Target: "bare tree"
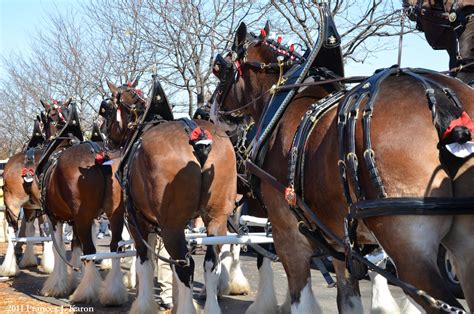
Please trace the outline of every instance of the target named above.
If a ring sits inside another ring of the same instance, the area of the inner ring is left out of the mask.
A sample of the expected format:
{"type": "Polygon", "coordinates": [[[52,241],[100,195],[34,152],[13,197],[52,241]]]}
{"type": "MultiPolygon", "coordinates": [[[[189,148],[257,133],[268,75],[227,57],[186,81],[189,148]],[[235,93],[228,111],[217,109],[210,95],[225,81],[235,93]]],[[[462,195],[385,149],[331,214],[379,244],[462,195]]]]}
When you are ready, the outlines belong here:
{"type": "MultiPolygon", "coordinates": [[[[149,87],[152,72],[157,73],[171,102],[176,105],[175,110],[192,115],[196,106],[202,105],[210,94],[216,82],[212,74],[213,59],[216,54],[229,48],[234,32],[240,21],[245,20],[250,29],[264,26],[266,18],[271,21],[273,28],[292,37],[304,47],[312,47],[318,31],[319,15],[314,1],[278,0],[265,1],[255,0],[95,0],[86,2],[66,12],[56,12],[44,27],[36,34],[29,54],[15,53],[1,60],[7,76],[0,79],[0,119],[5,122],[0,126],[3,137],[0,141],[0,149],[9,154],[19,149],[30,134],[33,117],[40,111],[39,99],[44,98],[62,99],[73,96],[78,105],[83,125],[87,128],[99,106],[100,99],[107,94],[106,79],[122,84],[141,76],[140,87],[149,87]]],[[[393,1],[370,0],[339,0],[330,2],[343,42],[344,57],[360,62],[381,49],[385,49],[383,45],[369,43],[368,38],[382,38],[398,34],[398,14],[393,1]]]]}
{"type": "MultiPolygon", "coordinates": [[[[379,51],[392,47],[386,42],[382,42],[377,39],[399,35],[400,13],[401,4],[397,1],[367,0],[336,0],[328,2],[330,6],[342,40],[343,58],[353,60],[357,62],[362,62],[379,51]]],[[[272,0],[269,4],[281,19],[273,19],[280,22],[275,24],[278,30],[294,33],[300,42],[307,47],[313,47],[317,32],[319,32],[319,13],[314,1],[278,0],[272,0]]]]}

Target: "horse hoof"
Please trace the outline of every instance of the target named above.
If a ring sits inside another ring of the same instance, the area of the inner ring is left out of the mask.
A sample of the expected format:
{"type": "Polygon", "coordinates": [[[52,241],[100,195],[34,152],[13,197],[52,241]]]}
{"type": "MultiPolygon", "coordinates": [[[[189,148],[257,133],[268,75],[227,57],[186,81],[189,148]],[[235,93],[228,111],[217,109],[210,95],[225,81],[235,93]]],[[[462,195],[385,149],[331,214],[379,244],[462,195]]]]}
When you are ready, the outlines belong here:
{"type": "Polygon", "coordinates": [[[102,283],[102,280],[98,271],[93,261],[86,262],[86,264],[83,278],[81,282],[70,298],[70,301],[74,303],[96,303],[99,299],[100,288],[102,283]]]}
{"type": "Polygon", "coordinates": [[[19,264],[19,267],[23,269],[23,268],[34,267],[38,265],[38,262],[35,256],[33,255],[27,255],[25,254],[21,260],[19,264]]]}
{"type": "Polygon", "coordinates": [[[101,304],[109,306],[116,306],[124,304],[128,301],[128,293],[123,282],[123,275],[120,269],[120,260],[115,260],[112,262],[116,265],[112,265],[112,270],[108,274],[106,278],[102,284],[101,291],[100,300],[101,304]]]}
{"type": "Polygon", "coordinates": [[[140,298],[137,298],[133,303],[130,310],[130,313],[156,313],[160,310],[156,302],[152,299],[141,300],[140,298]]]}

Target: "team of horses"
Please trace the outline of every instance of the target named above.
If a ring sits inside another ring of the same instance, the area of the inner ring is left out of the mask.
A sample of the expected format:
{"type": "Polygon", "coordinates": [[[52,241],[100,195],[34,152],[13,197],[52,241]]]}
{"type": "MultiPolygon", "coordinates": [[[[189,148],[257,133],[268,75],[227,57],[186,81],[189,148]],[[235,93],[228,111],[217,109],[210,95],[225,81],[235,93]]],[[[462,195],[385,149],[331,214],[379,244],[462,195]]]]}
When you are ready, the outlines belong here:
{"type": "MultiPolygon", "coordinates": [[[[256,126],[252,152],[247,151],[239,166],[246,165],[245,191],[251,208],[262,211],[271,221],[274,246],[288,278],[288,303],[281,309],[298,313],[320,312],[319,306],[312,293],[310,270],[311,259],[318,249],[332,256],[337,279],[337,306],[341,313],[363,312],[358,282],[368,268],[382,271],[361,259],[363,249],[381,246],[394,262],[399,280],[395,281],[414,302],[429,313],[463,307],[445,286],[439,272],[436,257],[441,244],[450,251],[469,308],[474,310],[474,284],[471,279],[474,265],[474,160],[471,154],[459,155],[459,151],[470,150],[474,125],[469,116],[474,116],[473,67],[473,4],[468,1],[448,3],[441,7],[426,1],[403,1],[411,16],[426,34],[440,24],[449,35],[442,47],[451,55],[449,75],[424,70],[392,68],[381,70],[352,89],[346,90],[340,54],[335,28],[323,27],[316,46],[304,57],[267,37],[270,31],[268,23],[258,36],[248,32],[244,22],[237,29],[231,50],[217,56],[213,68],[219,84],[212,98],[211,122],[198,119],[175,120],[165,111],[156,110],[156,94],[147,100],[137,88],[138,81],[120,86],[107,82],[112,95],[102,102],[99,112],[103,119],[101,130],[107,139],[103,144],[84,140],[75,106],[68,101],[55,104],[44,103],[44,113],[40,119],[45,144],[11,158],[5,169],[5,200],[9,223],[15,228],[21,206],[30,217],[29,210],[46,214],[53,232],[54,268],[43,266],[52,272],[42,288],[43,295],[58,297],[69,296],[72,302],[118,305],[127,302],[128,294],[123,283],[119,259],[113,259],[112,268],[103,283],[93,260],[81,263],[80,256],[96,253],[94,219],[106,212],[112,227],[111,252],[116,252],[125,223],[133,238],[137,252],[138,295],[130,311],[142,313],[156,312],[159,308],[154,300],[151,235],[158,232],[169,255],[175,277],[174,312],[194,313],[193,288],[194,261],[188,251],[184,230],[188,221],[199,215],[203,217],[209,237],[224,235],[237,198],[237,159],[230,137],[252,120],[256,126]],[[67,262],[62,233],[63,223],[73,224],[72,258],[67,262]],[[31,182],[24,181],[32,170],[37,178],[31,182]],[[442,18],[441,24],[426,18],[442,18]]],[[[205,312],[219,313],[218,296],[222,291],[222,273],[233,274],[226,266],[222,245],[207,246],[203,264],[206,284],[205,312]]],[[[276,298],[271,293],[270,261],[259,256],[259,292],[248,313],[276,312],[276,298]]],[[[332,19],[325,5],[320,5],[322,24],[331,26],[332,19]]],[[[25,251],[23,266],[33,264],[31,247],[25,251]]],[[[19,270],[12,265],[8,275],[13,275],[19,270]]]]}

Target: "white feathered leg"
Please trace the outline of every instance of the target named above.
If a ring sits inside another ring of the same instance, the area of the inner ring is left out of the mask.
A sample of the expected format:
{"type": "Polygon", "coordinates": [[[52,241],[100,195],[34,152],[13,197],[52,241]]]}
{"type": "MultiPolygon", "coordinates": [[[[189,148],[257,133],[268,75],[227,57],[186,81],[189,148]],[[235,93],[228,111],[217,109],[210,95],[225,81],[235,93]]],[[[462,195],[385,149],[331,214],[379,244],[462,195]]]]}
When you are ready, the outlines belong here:
{"type": "Polygon", "coordinates": [[[105,305],[114,306],[121,305],[128,301],[128,293],[123,282],[123,275],[121,271],[120,264],[120,259],[112,259],[112,268],[107,275],[106,280],[102,283],[102,287],[100,297],[100,302],[105,305]]]}
{"type": "Polygon", "coordinates": [[[53,245],[52,241],[47,241],[43,242],[43,252],[41,260],[40,268],[43,272],[48,273],[52,273],[54,268],[54,261],[55,259],[53,249],[53,245]]]}
{"type": "Polygon", "coordinates": [[[259,280],[257,294],[253,303],[249,307],[246,312],[247,314],[272,313],[277,313],[277,301],[275,293],[273,278],[273,271],[272,267],[271,262],[268,258],[263,258],[262,264],[258,271],[259,276],[259,280]]]}
{"type": "MultiPolygon", "coordinates": [[[[27,241],[25,250],[22,258],[19,264],[19,268],[24,268],[32,266],[37,266],[38,264],[37,258],[34,254],[34,245],[32,242],[28,242],[27,241]]],[[[30,222],[26,222],[25,233],[25,237],[31,237],[35,235],[35,231],[34,220],[30,222]]]]}
{"type": "Polygon", "coordinates": [[[158,306],[154,298],[153,273],[153,269],[151,263],[148,258],[143,264],[139,261],[136,266],[136,269],[138,277],[138,295],[135,301],[134,301],[130,310],[130,313],[158,313],[158,306]]]}
{"type": "Polygon", "coordinates": [[[94,303],[99,300],[100,286],[101,288],[102,280],[100,275],[95,265],[94,261],[86,261],[85,264],[83,277],[79,285],[70,298],[70,301],[74,303],[94,303]]]}
{"type": "MultiPolygon", "coordinates": [[[[54,267],[53,271],[48,278],[44,284],[42,289],[42,293],[44,296],[61,297],[65,296],[69,294],[71,289],[69,285],[69,281],[67,277],[67,271],[65,262],[61,258],[56,250],[54,250],[54,267]]],[[[54,236],[58,244],[58,248],[63,256],[65,256],[65,250],[63,238],[62,233],[62,223],[58,223],[56,226],[56,229],[53,236],[54,236]]]]}
{"type": "MultiPolygon", "coordinates": [[[[174,313],[179,314],[192,314],[196,313],[196,309],[193,300],[192,287],[187,287],[179,278],[177,274],[174,265],[173,267],[173,271],[175,279],[173,283],[177,285],[178,289],[178,300],[174,303],[176,310],[174,309],[174,313]]],[[[206,302],[207,305],[207,299],[206,302]]]]}
{"type": "Polygon", "coordinates": [[[15,237],[15,233],[13,228],[12,227],[8,227],[8,245],[5,257],[3,263],[0,267],[0,276],[5,276],[9,277],[16,276],[19,272],[19,267],[18,267],[16,258],[14,250],[14,245],[11,239],[15,237]]]}
{"type": "MultiPolygon", "coordinates": [[[[79,246],[74,246],[72,252],[70,262],[73,266],[81,269],[82,272],[82,266],[80,258],[82,254],[82,248],[79,246]]],[[[68,267],[69,276],[70,284],[71,289],[76,289],[79,284],[81,280],[81,275],[82,275],[80,271],[76,271],[68,267]]]]}
{"type": "MultiPolygon", "coordinates": [[[[222,245],[219,257],[220,257],[221,270],[219,279],[218,288],[218,296],[230,294],[230,275],[232,264],[232,256],[231,249],[229,244],[222,245]]],[[[202,297],[206,297],[206,285],[203,285],[200,295],[202,297]]]]}
{"type": "Polygon", "coordinates": [[[130,268],[129,270],[124,277],[124,282],[126,287],[130,289],[132,289],[136,287],[137,282],[136,278],[137,278],[136,264],[137,258],[134,256],[133,258],[132,256],[130,268]]]}
{"type": "MultiPolygon", "coordinates": [[[[206,313],[217,314],[221,313],[217,298],[217,288],[219,280],[219,276],[221,271],[221,265],[217,259],[217,265],[211,260],[204,260],[204,270],[206,290],[207,294],[206,295],[206,299],[204,311],[206,313]]],[[[187,288],[182,282],[183,288],[187,288]]],[[[181,295],[181,292],[178,294],[181,295]]]]}
{"type": "Polygon", "coordinates": [[[247,295],[250,291],[250,287],[249,283],[247,279],[244,275],[241,268],[240,263],[240,245],[231,245],[232,261],[230,271],[229,290],[230,288],[229,294],[234,295],[247,295]]]}
{"type": "MultiPolygon", "coordinates": [[[[385,313],[390,314],[394,314],[401,313],[400,309],[398,305],[392,295],[389,289],[387,279],[381,275],[373,271],[368,272],[372,285],[372,291],[371,308],[370,313],[375,314],[383,314],[385,313]]],[[[386,263],[386,259],[378,264],[378,267],[385,268],[386,263]]]]}

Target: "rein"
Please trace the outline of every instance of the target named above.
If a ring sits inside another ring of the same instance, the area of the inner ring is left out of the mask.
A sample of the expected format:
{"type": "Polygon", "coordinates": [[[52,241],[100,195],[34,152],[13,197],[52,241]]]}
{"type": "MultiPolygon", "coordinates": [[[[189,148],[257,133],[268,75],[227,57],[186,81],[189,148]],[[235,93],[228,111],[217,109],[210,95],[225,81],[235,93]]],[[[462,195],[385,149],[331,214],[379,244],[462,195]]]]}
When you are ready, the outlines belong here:
{"type": "Polygon", "coordinates": [[[366,80],[370,76],[352,76],[350,77],[343,77],[332,79],[327,79],[319,81],[313,82],[305,82],[297,84],[280,85],[280,86],[275,85],[263,93],[263,94],[244,105],[238,108],[232,110],[224,111],[218,111],[218,114],[225,115],[230,115],[234,113],[237,113],[244,109],[249,107],[269,93],[275,93],[276,91],[280,91],[291,90],[296,88],[314,86],[318,86],[335,83],[340,83],[340,82],[349,84],[354,83],[360,83],[366,80]]]}

